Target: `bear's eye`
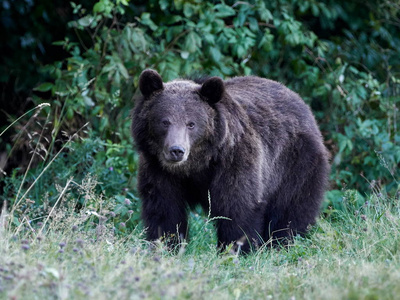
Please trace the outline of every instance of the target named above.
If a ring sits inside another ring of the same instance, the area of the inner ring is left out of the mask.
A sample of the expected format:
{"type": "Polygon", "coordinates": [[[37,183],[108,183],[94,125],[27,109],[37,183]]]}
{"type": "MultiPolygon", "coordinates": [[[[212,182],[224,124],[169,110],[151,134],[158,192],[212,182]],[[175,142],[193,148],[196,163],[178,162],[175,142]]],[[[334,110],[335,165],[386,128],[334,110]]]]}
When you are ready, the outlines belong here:
{"type": "Polygon", "coordinates": [[[168,127],[170,124],[171,123],[167,120],[162,120],[162,124],[163,126],[168,127]]]}
{"type": "Polygon", "coordinates": [[[195,123],[193,122],[189,122],[187,125],[187,126],[189,129],[193,129],[195,127],[195,123]]]}

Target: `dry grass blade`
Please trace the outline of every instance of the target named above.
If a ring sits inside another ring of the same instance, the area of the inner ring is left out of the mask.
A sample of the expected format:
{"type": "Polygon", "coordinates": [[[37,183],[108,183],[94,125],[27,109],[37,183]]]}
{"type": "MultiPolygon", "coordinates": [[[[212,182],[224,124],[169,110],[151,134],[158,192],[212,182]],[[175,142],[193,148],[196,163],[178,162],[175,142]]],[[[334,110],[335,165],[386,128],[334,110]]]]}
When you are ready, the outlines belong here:
{"type": "Polygon", "coordinates": [[[2,208],[0,215],[0,241],[3,236],[4,236],[4,232],[6,229],[7,223],[6,221],[8,216],[7,211],[7,202],[5,201],[2,208]]]}
{"type": "Polygon", "coordinates": [[[51,105],[48,103],[42,103],[28,111],[22,115],[14,121],[8,126],[0,133],[0,137],[10,128],[21,119],[28,114],[33,111],[37,109],[39,109],[39,110],[36,114],[43,108],[51,105]]]}
{"type": "Polygon", "coordinates": [[[53,206],[50,212],[47,217],[42,226],[38,232],[36,236],[36,237],[40,236],[43,231],[43,230],[48,222],[49,218],[51,217],[53,212],[55,208],[66,192],[70,184],[73,180],[71,177],[67,182],[65,186],[61,192],[57,200],[53,206]]]}

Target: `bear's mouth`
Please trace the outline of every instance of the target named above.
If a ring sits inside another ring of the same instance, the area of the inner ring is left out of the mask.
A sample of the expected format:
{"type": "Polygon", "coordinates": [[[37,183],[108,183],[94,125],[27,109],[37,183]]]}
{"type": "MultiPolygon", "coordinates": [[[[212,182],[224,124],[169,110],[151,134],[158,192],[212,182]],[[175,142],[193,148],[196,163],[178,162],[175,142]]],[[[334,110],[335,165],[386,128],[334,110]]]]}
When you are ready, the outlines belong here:
{"type": "Polygon", "coordinates": [[[163,156],[162,154],[163,162],[164,162],[171,165],[179,165],[184,163],[187,159],[187,155],[185,154],[177,156],[176,155],[172,155],[163,151],[163,156]]]}
{"type": "Polygon", "coordinates": [[[188,151],[184,148],[187,148],[179,145],[174,145],[169,147],[165,147],[163,150],[163,158],[167,163],[172,164],[180,164],[186,161],[188,156],[188,151]]]}

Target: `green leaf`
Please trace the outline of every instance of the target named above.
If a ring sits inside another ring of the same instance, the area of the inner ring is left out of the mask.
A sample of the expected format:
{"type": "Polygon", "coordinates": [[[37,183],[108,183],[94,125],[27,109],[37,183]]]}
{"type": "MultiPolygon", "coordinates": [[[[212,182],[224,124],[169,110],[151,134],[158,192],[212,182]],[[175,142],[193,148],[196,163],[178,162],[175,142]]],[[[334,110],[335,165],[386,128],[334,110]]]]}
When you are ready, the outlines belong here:
{"type": "Polygon", "coordinates": [[[263,9],[259,9],[260,18],[263,20],[267,22],[273,19],[273,17],[270,11],[264,7],[263,9]]]}
{"type": "Polygon", "coordinates": [[[236,15],[236,11],[231,7],[227,5],[223,4],[219,4],[215,5],[215,10],[217,11],[215,15],[217,17],[221,18],[225,18],[227,17],[236,15]]]}
{"type": "Polygon", "coordinates": [[[162,11],[166,10],[169,6],[169,3],[171,3],[167,0],[159,0],[159,4],[162,11]]]}
{"type": "Polygon", "coordinates": [[[183,59],[187,59],[189,56],[189,52],[185,51],[181,51],[181,53],[180,54],[183,59]]]}
{"type": "Polygon", "coordinates": [[[124,215],[127,214],[128,210],[128,208],[126,208],[126,206],[122,204],[117,204],[114,209],[114,211],[116,214],[120,214],[124,215]]]}
{"type": "Polygon", "coordinates": [[[127,70],[123,64],[121,63],[117,63],[117,66],[120,74],[126,79],[130,78],[129,77],[128,71],[127,70]]]}
{"type": "Polygon", "coordinates": [[[103,2],[101,1],[97,3],[93,6],[93,12],[96,13],[101,13],[105,10],[105,6],[103,2]]]}
{"type": "Polygon", "coordinates": [[[13,221],[14,225],[19,226],[21,224],[16,216],[15,218],[14,216],[13,221]]]}
{"type": "Polygon", "coordinates": [[[184,6],[183,10],[185,17],[189,18],[192,17],[192,16],[194,12],[193,6],[189,3],[185,3],[184,6]]]}
{"type": "Polygon", "coordinates": [[[274,37],[270,32],[269,30],[266,30],[259,44],[258,43],[258,48],[262,48],[264,51],[268,52],[272,50],[273,46],[272,42],[273,42],[274,37]]]}
{"type": "Polygon", "coordinates": [[[184,0],[175,0],[173,1],[175,6],[175,7],[177,10],[181,10],[182,8],[182,7],[184,0]]]}
{"type": "Polygon", "coordinates": [[[249,20],[249,26],[251,30],[256,32],[257,30],[258,32],[259,28],[258,23],[256,19],[252,17],[250,17],[249,20]]]}
{"type": "Polygon", "coordinates": [[[135,28],[131,33],[130,37],[128,38],[130,47],[133,52],[144,51],[146,51],[147,47],[147,42],[145,38],[144,33],[140,28],[135,28]]]}
{"type": "Polygon", "coordinates": [[[241,44],[237,45],[236,49],[237,57],[242,58],[245,54],[246,53],[245,48],[241,45],[239,45],[241,44]]]}
{"type": "Polygon", "coordinates": [[[210,47],[210,54],[212,58],[215,62],[220,62],[220,60],[222,56],[221,52],[220,52],[219,48],[214,47],[210,47]]]}
{"type": "Polygon", "coordinates": [[[315,17],[318,17],[319,15],[319,7],[315,4],[313,3],[311,7],[312,8],[312,12],[315,17]]]}
{"type": "Polygon", "coordinates": [[[58,46],[62,46],[67,42],[65,41],[55,41],[57,42],[53,42],[52,45],[58,46]]]}
{"type": "Polygon", "coordinates": [[[199,49],[199,48],[201,45],[201,39],[198,34],[193,31],[192,31],[186,36],[184,49],[190,53],[192,53],[199,49]]]}
{"type": "Polygon", "coordinates": [[[37,87],[33,89],[33,90],[41,92],[45,92],[50,90],[52,89],[54,85],[53,83],[46,82],[44,83],[43,83],[37,87]]]}
{"type": "Polygon", "coordinates": [[[236,19],[235,17],[234,23],[235,27],[241,28],[244,24],[246,20],[246,15],[242,10],[238,15],[236,19]]]}
{"type": "Polygon", "coordinates": [[[100,125],[99,128],[100,132],[105,130],[105,128],[109,127],[109,123],[108,116],[102,116],[100,121],[100,125]]]}
{"type": "Polygon", "coordinates": [[[167,24],[169,25],[182,21],[183,17],[179,15],[177,15],[169,17],[166,23],[167,24]]]}
{"type": "Polygon", "coordinates": [[[150,13],[145,12],[147,13],[142,13],[141,18],[141,23],[150,27],[150,29],[154,31],[157,30],[158,26],[152,21],[150,17],[150,13]]]}
{"type": "Polygon", "coordinates": [[[66,116],[68,120],[69,120],[73,119],[74,113],[74,109],[73,111],[72,107],[68,107],[67,109],[66,116]]]}
{"type": "Polygon", "coordinates": [[[121,4],[120,3],[125,6],[128,6],[129,4],[129,0],[117,0],[117,4],[121,4]]]}
{"type": "Polygon", "coordinates": [[[87,106],[93,107],[95,104],[92,99],[93,98],[91,98],[87,96],[82,96],[84,101],[87,106]]]}
{"type": "Polygon", "coordinates": [[[84,27],[88,27],[91,23],[93,21],[93,17],[89,15],[86,16],[78,20],[78,24],[84,27]]]}
{"type": "Polygon", "coordinates": [[[325,196],[332,206],[336,209],[341,209],[343,206],[343,200],[344,194],[342,191],[338,190],[332,190],[326,192],[325,196]]]}

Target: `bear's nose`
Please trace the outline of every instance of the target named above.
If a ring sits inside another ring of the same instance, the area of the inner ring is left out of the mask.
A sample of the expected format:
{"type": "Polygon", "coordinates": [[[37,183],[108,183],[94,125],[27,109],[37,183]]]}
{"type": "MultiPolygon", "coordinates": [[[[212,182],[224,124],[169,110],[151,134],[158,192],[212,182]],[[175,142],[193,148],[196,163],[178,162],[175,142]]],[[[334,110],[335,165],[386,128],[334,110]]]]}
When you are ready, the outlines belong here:
{"type": "Polygon", "coordinates": [[[177,161],[181,161],[183,158],[185,151],[185,149],[183,147],[179,146],[173,146],[169,148],[169,152],[171,156],[171,160],[177,161]]]}

